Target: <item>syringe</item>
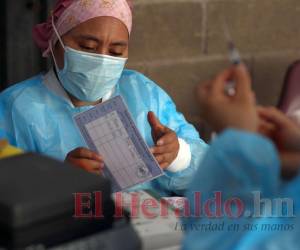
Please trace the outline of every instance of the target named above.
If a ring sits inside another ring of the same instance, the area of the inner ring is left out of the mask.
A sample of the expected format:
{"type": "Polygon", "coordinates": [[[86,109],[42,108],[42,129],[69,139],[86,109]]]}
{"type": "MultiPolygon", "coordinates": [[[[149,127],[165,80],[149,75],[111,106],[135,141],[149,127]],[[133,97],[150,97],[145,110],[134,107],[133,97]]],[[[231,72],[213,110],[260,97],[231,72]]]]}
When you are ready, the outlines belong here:
{"type": "MultiPolygon", "coordinates": [[[[230,33],[229,30],[227,22],[225,18],[222,19],[224,33],[227,44],[229,55],[229,59],[232,65],[236,66],[242,63],[241,57],[239,52],[237,48],[234,43],[230,33]]],[[[229,81],[226,83],[225,90],[226,94],[227,94],[230,96],[234,96],[236,92],[235,87],[235,82],[233,81],[229,81]]]]}

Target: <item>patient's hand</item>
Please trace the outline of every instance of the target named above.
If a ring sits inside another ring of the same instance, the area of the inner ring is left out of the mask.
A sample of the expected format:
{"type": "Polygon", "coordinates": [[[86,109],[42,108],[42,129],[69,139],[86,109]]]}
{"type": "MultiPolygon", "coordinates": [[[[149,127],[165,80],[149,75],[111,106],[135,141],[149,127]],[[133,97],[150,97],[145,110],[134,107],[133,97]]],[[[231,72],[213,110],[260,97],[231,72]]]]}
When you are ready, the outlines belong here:
{"type": "Polygon", "coordinates": [[[65,160],[66,162],[70,163],[75,166],[83,169],[89,172],[100,175],[102,174],[104,166],[104,163],[103,158],[96,153],[89,150],[90,149],[82,148],[76,148],[76,149],[68,153],[68,154],[65,160]]]}
{"type": "Polygon", "coordinates": [[[152,135],[153,141],[157,144],[151,150],[151,151],[160,165],[162,169],[167,169],[176,158],[178,154],[180,146],[179,143],[178,138],[175,132],[169,128],[161,124],[157,117],[155,116],[153,112],[149,112],[148,117],[148,121],[152,129],[152,135]]]}
{"type": "Polygon", "coordinates": [[[292,174],[296,172],[300,167],[300,127],[280,111],[273,107],[265,108],[262,107],[257,110],[261,119],[260,130],[261,133],[266,136],[273,140],[277,147],[280,154],[283,171],[283,174],[286,175],[290,173],[292,174]]]}
{"type": "Polygon", "coordinates": [[[222,72],[213,80],[204,84],[199,85],[197,92],[197,96],[199,101],[201,117],[204,118],[215,131],[220,132],[225,129],[230,127],[249,131],[256,132],[258,127],[258,120],[255,97],[251,89],[251,80],[247,70],[243,64],[238,66],[232,67],[222,72]],[[225,91],[225,86],[228,81],[234,81],[236,85],[235,90],[236,92],[234,96],[229,96],[225,91]]]}

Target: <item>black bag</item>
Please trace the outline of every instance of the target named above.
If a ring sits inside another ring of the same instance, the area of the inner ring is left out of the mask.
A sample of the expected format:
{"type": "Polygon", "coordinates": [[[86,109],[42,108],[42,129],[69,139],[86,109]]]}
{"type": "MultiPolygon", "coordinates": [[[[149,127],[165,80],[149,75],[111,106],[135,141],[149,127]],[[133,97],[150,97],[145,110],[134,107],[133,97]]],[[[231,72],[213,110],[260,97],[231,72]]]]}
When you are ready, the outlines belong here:
{"type": "Polygon", "coordinates": [[[41,244],[46,247],[54,246],[113,228],[114,203],[111,198],[111,191],[109,181],[102,177],[88,173],[84,171],[52,159],[33,154],[26,154],[15,157],[5,159],[0,161],[0,247],[11,249],[23,249],[28,246],[41,244]],[[74,193],[92,193],[96,191],[102,191],[102,208],[104,216],[100,219],[76,219],[73,217],[74,211],[74,193]]]}

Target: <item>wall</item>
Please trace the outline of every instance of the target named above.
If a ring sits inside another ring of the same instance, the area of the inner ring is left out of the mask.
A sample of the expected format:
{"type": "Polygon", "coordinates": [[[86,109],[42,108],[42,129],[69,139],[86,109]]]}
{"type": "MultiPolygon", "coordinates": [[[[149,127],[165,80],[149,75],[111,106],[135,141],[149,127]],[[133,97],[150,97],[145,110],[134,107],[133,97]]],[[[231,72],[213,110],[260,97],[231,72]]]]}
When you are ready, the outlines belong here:
{"type": "Polygon", "coordinates": [[[7,30],[2,29],[0,30],[1,34],[0,39],[1,45],[0,49],[1,65],[0,85],[0,89],[7,86],[28,78],[46,69],[47,64],[46,60],[42,59],[39,52],[32,39],[32,29],[35,24],[45,20],[49,12],[50,12],[49,7],[53,0],[2,0],[0,11],[1,26],[3,26],[7,30]]]}
{"type": "Polygon", "coordinates": [[[253,78],[253,87],[257,95],[258,103],[265,105],[276,105],[280,94],[285,72],[289,64],[300,57],[300,0],[135,0],[134,27],[131,44],[130,59],[129,67],[139,70],[161,85],[176,101],[179,110],[183,112],[189,120],[200,126],[201,121],[198,117],[197,106],[194,100],[193,91],[198,82],[211,78],[218,71],[229,65],[223,28],[222,20],[226,18],[232,36],[244,60],[247,64],[253,78]]]}

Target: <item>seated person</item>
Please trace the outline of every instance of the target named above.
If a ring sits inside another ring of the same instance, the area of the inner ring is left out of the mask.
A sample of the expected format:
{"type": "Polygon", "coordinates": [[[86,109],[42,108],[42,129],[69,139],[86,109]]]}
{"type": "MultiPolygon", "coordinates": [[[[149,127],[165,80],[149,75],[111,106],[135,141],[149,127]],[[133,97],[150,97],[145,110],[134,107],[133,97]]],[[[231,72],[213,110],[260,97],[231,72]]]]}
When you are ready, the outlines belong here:
{"type": "Polygon", "coordinates": [[[199,165],[200,160],[207,147],[193,126],[186,121],[182,114],[178,113],[172,99],[155,83],[141,74],[135,71],[124,69],[128,54],[128,46],[132,23],[132,13],[129,5],[126,0],[105,1],[93,0],[88,1],[76,0],[59,0],[56,4],[54,11],[48,21],[35,27],[33,32],[36,43],[42,50],[45,57],[51,56],[55,67],[51,68],[48,73],[39,75],[9,88],[0,95],[0,105],[4,105],[5,119],[0,121],[0,126],[4,128],[10,143],[25,150],[41,153],[61,160],[65,160],[88,171],[99,174],[103,168],[105,159],[88,149],[73,121],[73,116],[117,95],[121,95],[126,103],[141,134],[151,149],[159,164],[165,171],[165,175],[151,182],[144,184],[138,188],[159,190],[166,193],[182,194],[187,186],[199,165]]]}
{"type": "Polygon", "coordinates": [[[200,86],[198,91],[201,110],[202,115],[215,130],[220,134],[213,142],[202,162],[206,169],[200,167],[187,193],[191,211],[191,216],[184,218],[181,226],[186,232],[183,249],[190,250],[219,250],[242,250],[257,249],[261,250],[288,249],[299,249],[300,217],[300,173],[300,127],[275,108],[256,108],[254,95],[251,90],[251,81],[247,71],[243,65],[226,70],[219,75],[212,82],[200,86]],[[217,191],[221,191],[221,207],[210,206],[212,213],[206,213],[203,203],[214,196],[217,191]],[[234,80],[236,84],[236,96],[227,96],[224,91],[225,85],[228,80],[234,80]],[[197,207],[201,206],[194,196],[195,192],[201,192],[202,210],[200,216],[197,207]],[[293,179],[284,180],[281,174],[286,171],[294,173],[293,179]],[[226,207],[226,201],[239,198],[240,202],[232,202],[226,207]],[[283,197],[288,199],[287,203],[283,202],[281,207],[280,202],[283,197]],[[276,207],[276,198],[280,207],[276,207]],[[270,199],[269,203],[262,199],[270,199]]]}

